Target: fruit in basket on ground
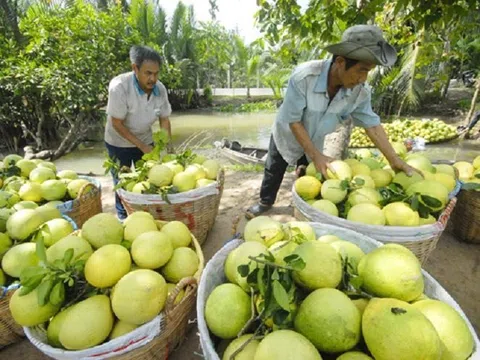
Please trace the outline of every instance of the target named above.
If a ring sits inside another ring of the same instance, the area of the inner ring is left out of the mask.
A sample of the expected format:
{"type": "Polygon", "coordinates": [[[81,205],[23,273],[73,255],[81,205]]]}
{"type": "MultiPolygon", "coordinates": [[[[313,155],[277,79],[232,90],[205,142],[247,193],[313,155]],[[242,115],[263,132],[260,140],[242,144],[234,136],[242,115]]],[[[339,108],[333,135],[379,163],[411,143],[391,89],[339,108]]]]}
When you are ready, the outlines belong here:
{"type": "Polygon", "coordinates": [[[411,185],[418,182],[423,180],[422,176],[419,174],[415,172],[412,173],[412,176],[408,176],[405,172],[401,171],[403,172],[398,172],[394,177],[392,181],[392,183],[394,183],[400,185],[405,190],[411,185]]]}
{"type": "Polygon", "coordinates": [[[78,178],[78,174],[75,171],[71,170],[62,170],[58,172],[57,173],[57,177],[61,179],[69,179],[74,180],[78,178]]]}
{"type": "Polygon", "coordinates": [[[343,161],[341,160],[335,160],[330,163],[330,167],[327,170],[327,178],[330,179],[346,180],[349,181],[352,179],[352,171],[349,165],[343,161]]]}
{"type": "Polygon", "coordinates": [[[284,241],[277,242],[267,249],[271,252],[275,259],[275,263],[279,264],[280,265],[285,265],[285,263],[284,258],[290,255],[291,255],[298,245],[297,243],[293,241],[286,240],[284,241]]]}
{"type": "MultiPolygon", "coordinates": [[[[13,206],[21,200],[18,194],[9,192],[8,191],[0,190],[0,206],[3,207],[11,207],[13,206]]],[[[1,188],[1,183],[0,186],[1,188]]]]}
{"type": "Polygon", "coordinates": [[[371,169],[365,164],[359,162],[358,164],[354,164],[350,166],[352,173],[352,175],[353,177],[357,175],[370,175],[371,171],[371,169]]]}
{"type": "Polygon", "coordinates": [[[433,360],[440,359],[442,350],[440,338],[429,320],[417,309],[413,306],[403,301],[389,298],[385,299],[373,298],[366,308],[362,318],[362,333],[367,346],[375,359],[385,359],[408,360],[416,359],[433,360]]]}
{"type": "Polygon", "coordinates": [[[24,209],[35,209],[39,207],[38,204],[32,201],[20,201],[13,206],[14,211],[18,211],[24,209]]]}
{"type": "Polygon", "coordinates": [[[368,292],[376,296],[383,297],[390,297],[405,301],[412,301],[422,294],[424,289],[424,280],[422,275],[420,262],[412,252],[403,246],[395,244],[388,244],[374,250],[363,257],[358,266],[358,271],[363,280],[363,288],[368,292]]]}
{"type": "Polygon", "coordinates": [[[190,173],[184,172],[177,173],[173,178],[172,184],[177,188],[179,192],[185,192],[194,189],[196,185],[196,180],[194,175],[190,173]]]}
{"type": "Polygon", "coordinates": [[[121,223],[113,214],[107,213],[101,213],[93,216],[84,223],[82,227],[82,237],[88,241],[94,248],[99,248],[102,246],[109,244],[120,244],[124,236],[124,230],[121,223]]]}
{"type": "Polygon", "coordinates": [[[336,289],[318,289],[307,296],[300,306],[295,319],[295,330],[305,336],[318,350],[330,353],[335,353],[347,351],[353,348],[359,342],[361,331],[361,316],[359,311],[352,301],[343,293],[336,289]]]}
{"type": "Polygon", "coordinates": [[[342,188],[341,180],[330,179],[325,181],[322,185],[321,190],[321,194],[322,198],[330,201],[336,204],[342,202],[345,198],[347,194],[347,190],[342,188]]]}
{"type": "Polygon", "coordinates": [[[0,232],[0,260],[1,260],[3,256],[9,249],[13,244],[13,243],[10,237],[6,233],[0,232]]]}
{"type": "Polygon", "coordinates": [[[443,344],[443,349],[442,359],[447,359],[456,360],[467,359],[472,353],[474,349],[474,340],[471,332],[466,322],[456,310],[449,305],[440,301],[427,299],[415,302],[412,306],[420,310],[433,325],[443,344]]]}
{"type": "Polygon", "coordinates": [[[340,254],[343,259],[348,260],[348,262],[352,267],[355,272],[357,272],[357,268],[358,264],[365,254],[361,248],[351,242],[342,240],[337,240],[339,241],[334,241],[329,244],[340,254]]]}
{"type": "Polygon", "coordinates": [[[322,178],[322,177],[321,173],[317,171],[314,163],[312,162],[310,162],[307,167],[306,169],[306,173],[304,173],[308,176],[312,176],[318,178],[320,181],[322,178]]]}
{"type": "Polygon", "coordinates": [[[61,348],[62,346],[59,339],[60,330],[66,317],[69,312],[74,306],[70,306],[55,315],[50,321],[48,325],[47,332],[47,339],[49,344],[54,347],[61,348]]]}
{"type": "Polygon", "coordinates": [[[208,297],[205,306],[205,319],[209,329],[215,335],[223,339],[234,339],[250,318],[252,314],[251,307],[251,301],[250,296],[245,293],[238,285],[228,283],[217,286],[208,297]]]}
{"type": "Polygon", "coordinates": [[[186,247],[181,247],[174,249],[172,256],[166,264],[162,269],[162,273],[168,282],[177,283],[183,278],[193,276],[197,272],[199,264],[199,259],[195,251],[190,248],[186,247]]]}
{"type": "Polygon", "coordinates": [[[20,188],[18,193],[21,199],[25,201],[29,201],[38,202],[42,201],[42,189],[40,184],[31,182],[30,182],[23,184],[20,188]]]}
{"type": "Polygon", "coordinates": [[[405,160],[407,164],[423,172],[423,171],[432,172],[434,171],[434,167],[432,165],[430,160],[426,157],[422,155],[416,154],[411,154],[406,157],[405,160]]]}
{"type": "Polygon", "coordinates": [[[168,236],[171,241],[172,245],[174,249],[180,247],[185,247],[189,246],[192,240],[190,231],[188,227],[183,223],[179,221],[171,221],[162,226],[161,232],[168,236]]]}
{"type": "Polygon", "coordinates": [[[21,172],[21,176],[28,178],[32,170],[36,168],[37,166],[33,161],[25,159],[20,159],[16,164],[17,167],[20,168],[21,172]]]}
{"type": "Polygon", "coordinates": [[[32,326],[39,325],[47,321],[60,310],[60,305],[54,305],[48,302],[43,306],[40,306],[38,302],[38,288],[25,295],[21,296],[20,295],[21,288],[15,291],[9,302],[9,308],[15,322],[22,326],[32,326]]]}
{"type": "Polygon", "coordinates": [[[453,166],[445,164],[435,164],[437,165],[433,165],[436,170],[436,174],[441,173],[449,175],[454,178],[455,178],[455,169],[453,166]]]}
{"type": "Polygon", "coordinates": [[[449,193],[448,189],[442,184],[435,181],[427,180],[423,180],[409,186],[406,191],[407,195],[421,194],[420,201],[435,211],[443,209],[446,205],[448,201],[449,193]],[[423,196],[427,196],[438,200],[438,204],[432,203],[426,199],[423,198],[423,196]]]}
{"type": "Polygon", "coordinates": [[[205,169],[207,179],[216,180],[217,178],[218,173],[220,169],[220,166],[218,162],[214,160],[208,159],[210,160],[207,160],[202,163],[202,167],[205,169]]]}
{"type": "Polygon", "coordinates": [[[357,351],[350,351],[345,353],[344,353],[335,360],[372,360],[374,359],[364,353],[357,351]]]}
{"type": "Polygon", "coordinates": [[[206,172],[202,166],[198,164],[194,164],[190,165],[185,168],[185,172],[189,173],[194,175],[196,181],[200,180],[201,179],[205,179],[206,177],[206,172]]]}
{"type": "Polygon", "coordinates": [[[361,174],[353,177],[352,182],[358,187],[364,187],[371,188],[375,188],[375,183],[372,177],[368,175],[361,175],[361,174]]]}
{"type": "Polygon", "coordinates": [[[469,179],[473,176],[474,168],[474,166],[468,162],[464,161],[460,161],[453,164],[454,167],[458,170],[459,174],[459,179],[463,181],[469,179]]]}
{"type": "Polygon", "coordinates": [[[358,204],[367,203],[373,204],[379,206],[380,201],[383,199],[379,192],[374,189],[365,187],[355,190],[349,194],[347,202],[352,206],[354,206],[358,204]]]}
{"type": "Polygon", "coordinates": [[[331,243],[335,241],[338,241],[343,240],[337,236],[333,235],[323,235],[319,237],[318,237],[317,241],[325,243],[331,243]]]}
{"type": "Polygon", "coordinates": [[[57,171],[56,166],[55,164],[49,161],[42,161],[37,164],[38,167],[42,167],[50,169],[54,172],[56,172],[57,171]]]}
{"type": "Polygon", "coordinates": [[[43,218],[43,222],[46,222],[51,220],[54,219],[62,218],[62,215],[58,208],[50,206],[47,206],[47,204],[43,204],[45,205],[39,206],[34,210],[43,218]]]}
{"type": "Polygon", "coordinates": [[[455,178],[449,175],[442,173],[435,173],[434,176],[433,180],[442,184],[447,188],[449,192],[453,191],[454,190],[456,186],[456,182],[455,178]]]}
{"type": "Polygon", "coordinates": [[[424,225],[432,224],[436,223],[437,220],[430,214],[429,213],[428,218],[424,218],[420,217],[419,220],[419,226],[424,225]]]}
{"type": "Polygon", "coordinates": [[[69,310],[62,323],[59,334],[59,341],[67,350],[80,350],[90,348],[102,343],[109,335],[113,327],[114,319],[110,303],[110,299],[105,295],[95,295],[72,306],[69,310]]]}
{"type": "Polygon", "coordinates": [[[13,177],[7,178],[4,181],[4,190],[16,193],[25,182],[25,180],[20,177],[16,176],[11,176],[13,177]]]}
{"type": "Polygon", "coordinates": [[[12,214],[13,214],[15,210],[13,209],[4,208],[0,208],[0,232],[5,232],[6,230],[6,225],[7,221],[12,214]]]}
{"type": "Polygon", "coordinates": [[[150,189],[150,183],[147,181],[142,181],[138,183],[134,184],[130,191],[134,193],[138,193],[141,194],[145,191],[149,189],[150,189]]]}
{"type": "Polygon", "coordinates": [[[287,236],[286,240],[294,239],[299,235],[304,237],[306,239],[300,239],[296,242],[311,241],[316,241],[316,235],[314,230],[307,222],[297,221],[290,221],[283,226],[286,230],[285,232],[287,236]]]}
{"type": "Polygon", "coordinates": [[[295,249],[294,253],[302,258],[306,265],[302,270],[294,272],[294,279],[296,283],[310,290],[329,287],[334,288],[340,283],[342,275],[342,264],[340,256],[334,248],[327,244],[316,241],[308,241],[301,244],[295,249]]]}
{"type": "Polygon", "coordinates": [[[59,200],[64,198],[66,194],[67,190],[67,186],[60,180],[47,180],[41,184],[41,195],[45,200],[50,201],[59,200]]]}
{"type": "Polygon", "coordinates": [[[161,267],[169,261],[173,254],[174,247],[173,249],[171,238],[167,235],[159,231],[149,231],[139,235],[132,244],[131,248],[131,252],[133,260],[140,268],[151,269],[156,269],[161,267]]]}
{"type": "Polygon", "coordinates": [[[298,359],[307,360],[322,360],[321,356],[318,352],[313,344],[304,336],[292,330],[278,330],[267,335],[260,343],[255,354],[254,360],[271,360],[269,359],[282,360],[298,359]]]}
{"type": "MultiPolygon", "coordinates": [[[[245,334],[234,340],[229,344],[224,353],[221,360],[230,360],[231,356],[251,338],[254,334],[245,334]]],[[[259,340],[254,339],[249,342],[241,351],[236,354],[235,360],[253,360],[259,343],[259,340]]]]}
{"type": "Polygon", "coordinates": [[[171,184],[174,174],[174,173],[169,167],[165,165],[158,164],[151,167],[148,173],[148,179],[150,183],[155,185],[159,187],[167,186],[171,184]]]}
{"type": "Polygon", "coordinates": [[[283,239],[285,235],[282,226],[282,224],[267,216],[259,216],[247,222],[244,229],[244,237],[245,241],[255,241],[264,244],[268,247],[274,243],[283,239]]]}
{"type": "Polygon", "coordinates": [[[374,183],[376,188],[384,187],[388,185],[392,182],[393,177],[391,173],[387,170],[383,169],[374,169],[373,171],[372,169],[370,176],[372,179],[374,183]]]}
{"type": "Polygon", "coordinates": [[[362,159],[369,158],[371,158],[373,156],[372,152],[368,149],[359,149],[355,151],[356,155],[362,159]]]}
{"type": "Polygon", "coordinates": [[[130,271],[131,263],[130,252],[121,245],[113,244],[108,244],[98,249],[90,256],[86,262],[84,272],[86,280],[92,285],[97,288],[105,288],[113,286],[126,274],[130,271]]]}
{"type": "Polygon", "coordinates": [[[50,247],[61,239],[71,234],[74,230],[72,224],[68,221],[62,218],[57,218],[48,221],[41,226],[37,234],[33,240],[36,240],[40,235],[43,239],[45,247],[50,247]]]}
{"type": "Polygon", "coordinates": [[[377,160],[374,158],[364,158],[360,161],[362,164],[366,164],[371,170],[379,169],[383,168],[384,164],[378,160],[377,160]]]}
{"type": "Polygon", "coordinates": [[[30,181],[36,183],[40,184],[46,181],[47,180],[52,180],[56,178],[56,176],[55,172],[48,168],[44,167],[37,167],[30,172],[29,177],[30,181]]]}
{"type": "Polygon", "coordinates": [[[413,210],[409,205],[403,202],[394,202],[384,206],[383,210],[386,220],[386,225],[395,226],[418,226],[420,218],[418,212],[413,210]]]}
{"type": "Polygon", "coordinates": [[[247,283],[246,277],[242,277],[237,270],[240,265],[248,265],[251,261],[250,269],[255,266],[253,261],[249,259],[250,256],[255,257],[259,256],[261,254],[267,254],[268,250],[264,244],[257,242],[243,242],[240,246],[233,250],[233,254],[229,261],[225,265],[225,270],[226,274],[233,277],[233,283],[237,284],[246,291],[249,291],[249,286],[247,283]]]}
{"type": "Polygon", "coordinates": [[[319,195],[321,187],[321,182],[315,177],[306,175],[301,177],[296,180],[294,186],[295,186],[295,190],[301,198],[307,201],[308,200],[314,199],[319,195]]]}
{"type": "Polygon", "coordinates": [[[128,243],[128,247],[130,247],[136,238],[140,235],[147,232],[154,231],[158,230],[155,222],[152,216],[147,216],[143,215],[139,216],[134,216],[135,212],[127,217],[126,222],[124,223],[123,236],[124,240],[128,243]]]}
{"type": "Polygon", "coordinates": [[[347,216],[347,220],[366,224],[371,225],[385,225],[386,221],[383,211],[376,205],[369,203],[361,203],[352,207],[348,212],[347,216]]]}
{"type": "Polygon", "coordinates": [[[196,184],[195,188],[199,188],[207,186],[216,182],[215,180],[205,179],[200,179],[196,181],[196,184]]]}
{"type": "Polygon", "coordinates": [[[123,225],[126,226],[130,223],[135,221],[138,218],[145,218],[154,221],[154,217],[149,213],[144,211],[136,211],[132,213],[124,220],[123,225]]]}
{"type": "Polygon", "coordinates": [[[3,163],[5,167],[9,167],[12,165],[14,165],[19,161],[23,159],[20,155],[16,154],[10,154],[6,156],[5,156],[3,160],[3,163]]]}
{"type": "Polygon", "coordinates": [[[87,260],[91,256],[93,252],[92,247],[88,241],[79,236],[75,235],[69,235],[55,243],[46,250],[47,261],[52,263],[56,260],[63,259],[65,252],[70,248],[74,249],[74,254],[73,258],[75,258],[81,254],[82,254],[81,259],[87,260]]]}
{"type": "Polygon", "coordinates": [[[2,268],[4,272],[8,275],[12,277],[19,278],[23,270],[28,267],[38,265],[39,259],[36,254],[36,243],[22,243],[24,244],[19,244],[12,247],[5,253],[2,259],[2,268]]]}
{"type": "MultiPolygon", "coordinates": [[[[185,295],[185,287],[178,292],[178,294],[174,300],[173,304],[176,305],[180,303],[184,297],[185,295]]],[[[178,284],[171,283],[167,283],[167,296],[170,296],[175,289],[177,285],[178,284]]]]}
{"type": "Polygon", "coordinates": [[[391,144],[397,155],[398,155],[403,158],[404,157],[405,157],[408,151],[407,148],[403,142],[392,142],[391,144]]]}
{"type": "Polygon", "coordinates": [[[369,299],[363,298],[358,298],[360,299],[356,299],[352,300],[352,301],[357,308],[360,312],[361,315],[363,315],[365,309],[369,302],[369,299]]]}
{"type": "Polygon", "coordinates": [[[89,181],[85,179],[76,179],[70,181],[67,186],[67,190],[68,194],[72,199],[76,199],[79,195],[80,191],[85,185],[89,184],[89,181]]]}
{"type": "Polygon", "coordinates": [[[335,204],[329,200],[323,199],[314,202],[311,206],[316,209],[329,214],[333,216],[338,216],[338,210],[335,204]]]}
{"type": "Polygon", "coordinates": [[[480,155],[476,156],[472,163],[472,164],[474,168],[475,169],[480,169],[480,155]]]}
{"type": "Polygon", "coordinates": [[[111,340],[121,336],[125,334],[129,333],[139,327],[139,325],[131,324],[125,322],[117,319],[110,334],[108,339],[111,340]]]}
{"type": "Polygon", "coordinates": [[[152,270],[146,269],[140,269],[128,273],[120,279],[112,290],[111,299],[113,310],[117,318],[128,323],[133,324],[140,325],[152,320],[163,310],[166,300],[168,292],[166,282],[162,275],[152,270]]]}
{"type": "Polygon", "coordinates": [[[171,161],[163,164],[168,167],[173,171],[174,175],[175,175],[183,171],[184,171],[184,167],[180,164],[175,161],[171,161]]]}
{"type": "Polygon", "coordinates": [[[207,159],[207,157],[201,154],[195,154],[195,156],[192,162],[194,164],[198,164],[202,165],[207,159]]]}
{"type": "Polygon", "coordinates": [[[8,233],[11,238],[16,240],[23,241],[27,239],[44,221],[42,217],[39,213],[32,209],[24,209],[13,213],[8,219],[6,224],[6,228],[8,233]]]}

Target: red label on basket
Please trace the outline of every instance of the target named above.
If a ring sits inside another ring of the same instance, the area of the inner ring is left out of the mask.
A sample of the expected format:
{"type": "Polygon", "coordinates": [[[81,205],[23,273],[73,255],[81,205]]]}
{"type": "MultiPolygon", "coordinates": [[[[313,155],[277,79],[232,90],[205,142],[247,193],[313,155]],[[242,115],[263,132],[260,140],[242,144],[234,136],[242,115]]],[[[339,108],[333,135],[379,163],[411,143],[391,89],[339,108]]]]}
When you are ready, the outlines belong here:
{"type": "Polygon", "coordinates": [[[99,357],[104,355],[122,351],[123,350],[134,344],[139,342],[148,337],[146,336],[145,336],[138,339],[130,341],[129,343],[123,346],[106,352],[100,353],[93,355],[90,356],[94,357],[99,357]]]}
{"type": "MultiPolygon", "coordinates": [[[[167,221],[171,221],[175,220],[183,222],[192,232],[195,230],[196,224],[194,214],[194,202],[188,202],[180,204],[172,204],[173,210],[173,218],[171,213],[167,216],[161,208],[157,207],[155,210],[155,214],[151,214],[157,219],[161,219],[167,221]]],[[[148,208],[147,206],[144,211],[151,212],[148,208]]]]}

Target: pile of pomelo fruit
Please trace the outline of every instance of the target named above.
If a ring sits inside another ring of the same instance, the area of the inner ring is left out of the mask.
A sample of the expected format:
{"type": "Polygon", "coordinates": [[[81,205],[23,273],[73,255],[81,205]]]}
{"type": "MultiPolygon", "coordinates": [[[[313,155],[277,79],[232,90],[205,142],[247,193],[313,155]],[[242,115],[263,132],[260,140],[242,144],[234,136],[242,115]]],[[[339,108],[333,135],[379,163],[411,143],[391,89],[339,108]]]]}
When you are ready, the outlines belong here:
{"type": "MultiPolygon", "coordinates": [[[[395,173],[384,159],[374,155],[371,151],[366,149],[358,150],[355,156],[344,161],[336,160],[330,164],[336,172],[328,171],[328,179],[322,179],[321,175],[317,173],[313,163],[308,166],[306,175],[296,180],[295,189],[299,196],[314,208],[320,211],[352,221],[372,225],[409,226],[416,226],[434,223],[449,201],[449,194],[456,189],[457,181],[457,172],[459,180],[472,182],[479,181],[472,178],[477,171],[473,165],[466,162],[457,162],[453,166],[443,164],[433,165],[427,157],[418,153],[407,153],[405,146],[400,143],[393,143],[394,147],[398,154],[411,166],[419,171],[409,176],[402,172],[395,173]]],[[[480,157],[476,158],[474,164],[478,164],[480,157]]]]}
{"type": "Polygon", "coordinates": [[[205,320],[217,346],[217,352],[223,360],[239,359],[266,360],[298,359],[307,360],[331,359],[344,360],[389,359],[402,360],[425,359],[467,359],[474,350],[474,338],[465,320],[453,307],[441,301],[429,298],[424,292],[425,283],[420,263],[413,253],[403,246],[394,244],[384,245],[365,254],[359,246],[333,235],[316,236],[316,232],[309,223],[295,221],[282,224],[264,215],[247,222],[244,233],[245,241],[228,254],[223,268],[228,282],[218,285],[208,296],[205,307],[205,320]]]}
{"type": "MultiPolygon", "coordinates": [[[[455,127],[435,118],[434,119],[396,120],[390,123],[382,124],[391,142],[403,142],[408,139],[419,137],[425,139],[426,143],[433,143],[452,139],[458,137],[458,134],[455,127]]],[[[374,145],[366,134],[364,129],[359,127],[355,127],[352,132],[350,143],[349,147],[374,147],[374,145]]]]}
{"type": "MultiPolygon", "coordinates": [[[[61,236],[53,228],[47,235],[35,238],[36,244],[26,239],[15,239],[24,242],[11,248],[4,256],[2,263],[7,274],[13,278],[19,278],[21,286],[12,296],[9,305],[14,320],[20,325],[29,327],[43,324],[47,327],[48,342],[51,346],[71,350],[87,349],[130,332],[155,318],[164,308],[167,298],[181,279],[194,275],[198,270],[200,261],[196,252],[191,248],[192,236],[186,225],[177,221],[165,222],[156,220],[147,212],[134,212],[122,223],[112,214],[100,213],[87,220],[80,231],[61,236]]],[[[173,302],[178,303],[185,294],[181,291],[173,302]]]]}

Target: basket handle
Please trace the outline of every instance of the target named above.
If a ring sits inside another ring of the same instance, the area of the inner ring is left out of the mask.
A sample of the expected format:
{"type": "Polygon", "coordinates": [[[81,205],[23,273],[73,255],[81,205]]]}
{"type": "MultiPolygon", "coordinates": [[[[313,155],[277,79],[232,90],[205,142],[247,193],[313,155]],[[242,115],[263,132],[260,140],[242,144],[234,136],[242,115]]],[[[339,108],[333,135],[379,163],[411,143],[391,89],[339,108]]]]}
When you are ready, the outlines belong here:
{"type": "Polygon", "coordinates": [[[192,286],[194,289],[197,285],[197,279],[194,277],[186,277],[184,278],[178,282],[175,288],[167,298],[167,302],[165,307],[165,311],[167,315],[172,311],[174,310],[177,305],[178,304],[174,304],[175,300],[180,292],[181,291],[188,286],[192,286]]]}
{"type": "Polygon", "coordinates": [[[77,199],[80,199],[86,192],[89,187],[92,187],[94,191],[97,188],[93,183],[89,182],[85,184],[80,188],[80,189],[77,195],[77,199]]]}
{"type": "Polygon", "coordinates": [[[205,265],[205,261],[204,257],[203,252],[199,243],[195,236],[192,233],[191,239],[192,237],[192,242],[196,253],[199,260],[198,270],[196,272],[193,276],[196,280],[198,283],[200,280],[200,278],[203,271],[205,265]]]}

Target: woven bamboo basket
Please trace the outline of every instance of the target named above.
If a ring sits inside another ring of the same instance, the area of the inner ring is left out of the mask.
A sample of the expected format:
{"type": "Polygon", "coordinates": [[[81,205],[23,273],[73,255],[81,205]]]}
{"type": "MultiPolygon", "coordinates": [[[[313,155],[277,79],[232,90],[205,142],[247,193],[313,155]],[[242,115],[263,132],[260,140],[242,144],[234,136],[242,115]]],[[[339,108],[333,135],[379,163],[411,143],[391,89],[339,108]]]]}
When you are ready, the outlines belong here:
{"type": "Polygon", "coordinates": [[[432,252],[435,248],[445,228],[457,202],[456,197],[452,197],[435,224],[412,227],[388,226],[370,225],[354,222],[322,212],[310,206],[298,195],[293,186],[292,190],[294,209],[294,216],[301,221],[307,221],[323,223],[339,226],[359,232],[383,243],[395,243],[400,244],[408,248],[415,254],[422,264],[425,263],[432,252]]]}
{"type": "Polygon", "coordinates": [[[61,212],[74,220],[80,229],[88,219],[97,214],[102,212],[101,191],[101,185],[98,180],[90,177],[81,176],[79,177],[89,181],[89,183],[82,186],[76,199],[65,202],[57,207],[61,212]]]}
{"type": "MultiPolygon", "coordinates": [[[[13,284],[8,287],[0,287],[0,349],[4,347],[22,340],[25,335],[22,327],[17,324],[14,320],[11,314],[9,307],[9,302],[15,291],[19,288],[20,284],[13,284]]],[[[63,217],[71,223],[75,231],[77,231],[77,224],[69,217],[63,214],[63,217]]]]}
{"type": "Polygon", "coordinates": [[[218,172],[217,182],[202,188],[196,189],[183,193],[168,195],[170,204],[163,200],[161,195],[147,195],[131,193],[121,189],[117,191],[128,214],[138,211],[145,211],[150,213],[155,219],[169,221],[177,220],[182,222],[187,225],[190,230],[198,240],[200,244],[204,243],[207,237],[208,233],[214,225],[223,191],[225,174],[223,169],[218,172]]]}
{"type": "Polygon", "coordinates": [[[35,347],[45,354],[55,359],[69,360],[92,359],[143,360],[165,359],[183,342],[195,316],[194,312],[197,294],[197,288],[205,263],[201,247],[197,239],[192,235],[192,245],[199,259],[199,267],[194,276],[185,278],[180,281],[167,299],[164,311],[154,319],[131,332],[108,342],[89,349],[78,351],[71,351],[54,348],[47,344],[46,329],[44,325],[24,329],[26,336],[35,347]],[[180,303],[174,305],[174,300],[183,288],[186,292],[180,303]]]}
{"type": "Polygon", "coordinates": [[[480,244],[480,192],[472,190],[471,191],[463,190],[458,194],[458,203],[452,215],[452,226],[453,234],[461,240],[469,243],[480,244]]]}

